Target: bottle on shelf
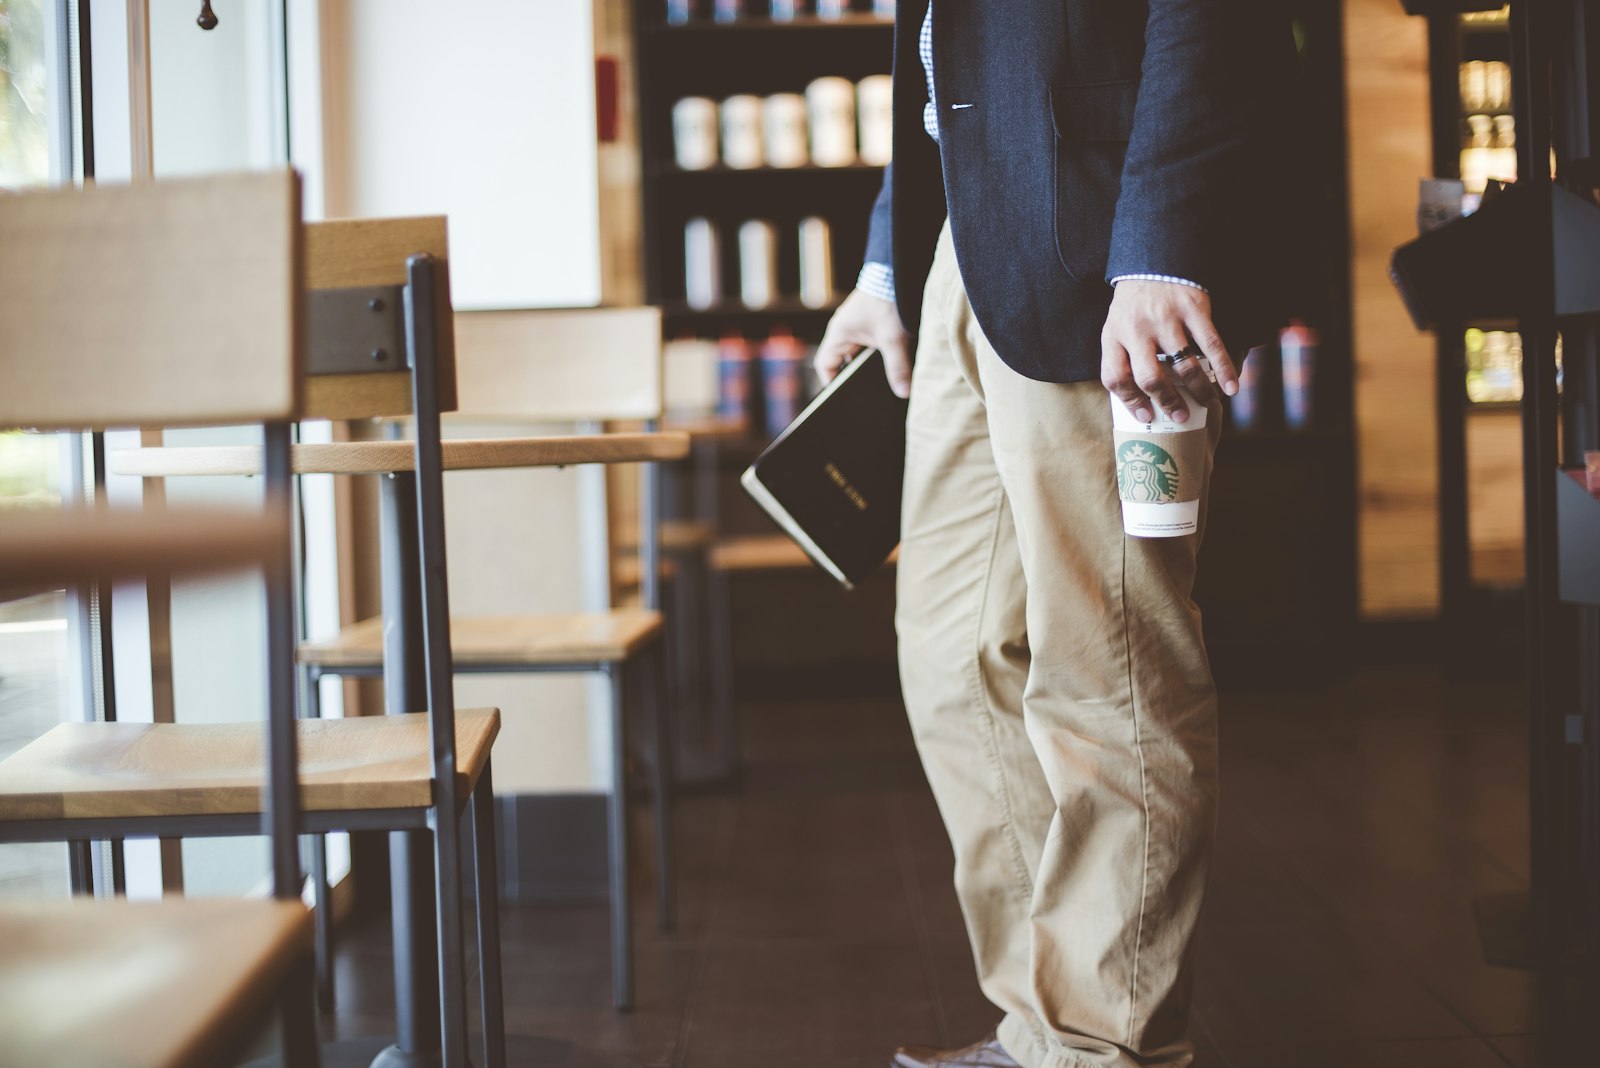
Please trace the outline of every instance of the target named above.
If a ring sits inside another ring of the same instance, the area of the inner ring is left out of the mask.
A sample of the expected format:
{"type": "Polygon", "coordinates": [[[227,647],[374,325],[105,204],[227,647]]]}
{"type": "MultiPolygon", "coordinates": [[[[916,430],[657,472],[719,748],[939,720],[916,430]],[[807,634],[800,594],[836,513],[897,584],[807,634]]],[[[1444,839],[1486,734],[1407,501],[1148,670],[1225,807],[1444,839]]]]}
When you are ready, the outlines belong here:
{"type": "Polygon", "coordinates": [[[831,229],[827,220],[817,215],[803,218],[799,225],[799,251],[800,301],[808,308],[821,309],[831,307],[837,299],[833,278],[833,262],[831,246],[831,229]]]}
{"type": "Polygon", "coordinates": [[[1259,425],[1261,414],[1261,393],[1262,365],[1269,357],[1272,351],[1269,346],[1260,346],[1247,352],[1239,368],[1237,393],[1229,400],[1229,413],[1234,427],[1241,431],[1251,431],[1259,425]]]}
{"type": "Polygon", "coordinates": [[[767,96],[762,105],[762,118],[765,162],[768,166],[782,168],[802,167],[809,161],[806,100],[802,95],[793,93],[780,93],[767,96]]]}
{"type": "Polygon", "coordinates": [[[714,414],[719,406],[719,346],[716,341],[690,336],[680,336],[663,345],[663,387],[664,407],[669,416],[688,419],[703,418],[714,414]]]}
{"type": "Polygon", "coordinates": [[[892,76],[879,74],[865,77],[856,85],[856,108],[859,126],[860,158],[862,162],[876,166],[884,166],[889,163],[892,153],[892,76]]]}
{"type": "Polygon", "coordinates": [[[753,392],[751,388],[752,356],[750,344],[744,337],[736,332],[730,332],[721,339],[718,348],[718,375],[719,387],[717,413],[721,419],[745,428],[753,426],[752,411],[753,392]]]}
{"type": "Polygon", "coordinates": [[[1515,181],[1517,176],[1517,160],[1515,144],[1515,119],[1510,113],[1493,116],[1494,142],[1494,159],[1493,170],[1490,176],[1506,181],[1515,181]]]}
{"type": "Polygon", "coordinates": [[[747,94],[739,94],[726,98],[721,105],[722,158],[727,167],[738,169],[752,169],[761,167],[765,160],[763,151],[762,116],[763,105],[760,97],[747,94]]]}
{"type": "Polygon", "coordinates": [[[775,225],[767,220],[746,220],[739,228],[739,241],[740,293],[743,304],[749,309],[758,310],[770,307],[778,297],[777,232],[775,225]]]}
{"type": "Polygon", "coordinates": [[[709,310],[723,299],[721,271],[721,241],[717,224],[707,218],[697,217],[688,220],[685,226],[685,300],[695,310],[709,310]]]}
{"type": "Polygon", "coordinates": [[[703,170],[715,166],[718,160],[718,134],[719,116],[717,102],[705,97],[686,97],[675,102],[672,113],[672,122],[675,162],[678,167],[685,170],[703,170]]]}
{"type": "Polygon", "coordinates": [[[856,138],[855,85],[847,79],[834,76],[825,76],[814,80],[806,87],[806,97],[810,130],[812,160],[817,166],[832,167],[849,166],[857,161],[856,138]]]}
{"type": "Polygon", "coordinates": [[[804,382],[805,349],[784,326],[775,327],[761,348],[760,361],[766,432],[775,436],[789,426],[799,414],[805,403],[804,382]]]}
{"type": "Polygon", "coordinates": [[[1287,429],[1302,430],[1311,425],[1314,419],[1314,402],[1318,333],[1296,317],[1279,334],[1279,355],[1282,371],[1284,421],[1287,429]]]}
{"type": "Polygon", "coordinates": [[[1484,62],[1484,90],[1482,108],[1493,111],[1500,111],[1509,108],[1511,103],[1511,80],[1509,63],[1501,61],[1484,62]]]}
{"type": "Polygon", "coordinates": [[[1475,114],[1468,116],[1467,122],[1471,132],[1468,146],[1462,149],[1460,157],[1460,173],[1468,194],[1482,195],[1487,179],[1495,176],[1497,158],[1495,154],[1493,121],[1489,115],[1475,114]]]}
{"type": "Polygon", "coordinates": [[[669,25],[684,25],[702,18],[704,0],[666,0],[666,20],[669,25]]]}
{"type": "Polygon", "coordinates": [[[1463,107],[1470,112],[1482,111],[1488,106],[1487,65],[1483,60],[1463,62],[1460,66],[1460,95],[1463,107]]]}

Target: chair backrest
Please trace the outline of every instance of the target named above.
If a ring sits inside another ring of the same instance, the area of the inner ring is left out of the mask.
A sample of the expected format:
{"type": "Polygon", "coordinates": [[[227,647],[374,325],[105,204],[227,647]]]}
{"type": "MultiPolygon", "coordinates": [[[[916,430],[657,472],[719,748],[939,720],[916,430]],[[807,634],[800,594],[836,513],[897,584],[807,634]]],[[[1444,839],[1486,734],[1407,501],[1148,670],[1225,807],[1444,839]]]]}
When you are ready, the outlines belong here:
{"type": "Polygon", "coordinates": [[[288,170],[116,186],[45,190],[0,197],[0,426],[63,429],[239,424],[287,421],[298,414],[302,341],[300,185],[297,175],[288,170]]]}
{"type": "Polygon", "coordinates": [[[0,198],[0,427],[85,428],[263,423],[266,516],[201,523],[192,513],[86,516],[74,510],[48,520],[61,531],[22,531],[12,547],[19,580],[180,571],[186,564],[254,563],[261,567],[266,585],[268,784],[266,803],[276,897],[295,900],[299,894],[292,569],[289,552],[290,422],[299,415],[305,329],[299,179],[291,170],[85,189],[61,189],[0,198]]]}
{"type": "Polygon", "coordinates": [[[648,307],[458,312],[455,317],[459,413],[473,418],[504,418],[556,422],[658,419],[662,412],[662,358],[660,310],[648,307]]]}
{"type": "MultiPolygon", "coordinates": [[[[418,253],[430,255],[434,260],[437,369],[440,411],[452,411],[456,406],[456,378],[448,270],[448,236],[445,216],[339,220],[306,225],[306,286],[308,291],[403,286],[408,282],[407,258],[418,253]]],[[[307,382],[306,416],[313,418],[352,419],[399,416],[411,413],[411,375],[401,362],[391,358],[392,372],[373,372],[322,374],[313,366],[307,382]]]]}

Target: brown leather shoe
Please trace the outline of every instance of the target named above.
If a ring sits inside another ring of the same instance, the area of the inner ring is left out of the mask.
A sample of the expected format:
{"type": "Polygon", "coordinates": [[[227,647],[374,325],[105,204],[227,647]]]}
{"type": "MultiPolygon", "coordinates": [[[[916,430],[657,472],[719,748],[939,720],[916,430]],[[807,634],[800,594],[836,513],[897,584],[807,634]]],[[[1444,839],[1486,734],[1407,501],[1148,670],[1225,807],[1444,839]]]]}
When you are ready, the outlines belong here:
{"type": "Polygon", "coordinates": [[[965,1048],[954,1050],[942,1050],[925,1046],[907,1046],[897,1049],[892,1061],[893,1068],[1022,1068],[1002,1047],[995,1033],[991,1032],[988,1036],[965,1048]]]}

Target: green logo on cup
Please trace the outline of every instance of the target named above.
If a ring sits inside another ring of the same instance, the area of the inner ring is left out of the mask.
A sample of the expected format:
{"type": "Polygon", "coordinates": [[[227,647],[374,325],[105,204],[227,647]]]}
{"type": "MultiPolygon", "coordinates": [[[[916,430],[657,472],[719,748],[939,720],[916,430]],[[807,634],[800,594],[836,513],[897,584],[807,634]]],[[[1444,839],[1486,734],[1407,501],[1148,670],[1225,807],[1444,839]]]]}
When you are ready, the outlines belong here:
{"type": "Polygon", "coordinates": [[[1159,446],[1147,441],[1131,440],[1124,443],[1117,451],[1117,475],[1120,495],[1123,500],[1148,503],[1169,503],[1177,500],[1180,480],[1179,470],[1172,456],[1159,446]]]}

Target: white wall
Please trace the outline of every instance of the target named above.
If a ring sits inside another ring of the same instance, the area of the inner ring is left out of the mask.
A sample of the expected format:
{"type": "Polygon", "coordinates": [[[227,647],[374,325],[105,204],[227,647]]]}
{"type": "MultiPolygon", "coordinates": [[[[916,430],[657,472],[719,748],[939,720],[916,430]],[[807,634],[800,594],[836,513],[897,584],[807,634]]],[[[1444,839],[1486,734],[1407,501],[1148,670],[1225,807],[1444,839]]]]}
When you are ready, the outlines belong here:
{"type": "MultiPolygon", "coordinates": [[[[601,299],[601,268],[594,111],[593,16],[590,0],[486,0],[448,5],[417,0],[320,0],[322,198],[327,217],[446,214],[449,222],[452,297],[457,309],[594,305],[601,299]]],[[[452,612],[481,615],[576,611],[600,606],[594,557],[604,552],[598,470],[453,473],[445,479],[452,612]]],[[[599,790],[609,785],[604,690],[573,676],[462,676],[455,685],[459,707],[501,707],[504,726],[495,750],[496,786],[502,794],[599,790]]],[[[528,426],[472,426],[446,424],[453,436],[525,435],[528,426]]]]}
{"type": "Polygon", "coordinates": [[[449,215],[454,297],[458,308],[484,308],[593,305],[600,300],[600,277],[595,136],[592,11],[588,0],[485,0],[447,5],[427,0],[322,0],[328,11],[324,79],[341,82],[326,100],[339,113],[326,127],[327,209],[329,216],[443,214],[449,215]]]}
{"type": "MultiPolygon", "coordinates": [[[[603,504],[599,469],[531,469],[449,473],[445,485],[451,614],[487,616],[576,611],[599,606],[592,581],[598,542],[584,533],[579,517],[603,504]]],[[[458,708],[492,706],[502,709],[502,730],[495,748],[495,787],[500,794],[602,790],[610,781],[606,752],[610,725],[592,687],[583,677],[568,675],[458,675],[455,688],[458,708]]],[[[446,437],[486,437],[569,432],[567,427],[452,423],[446,425],[446,437]]]]}

